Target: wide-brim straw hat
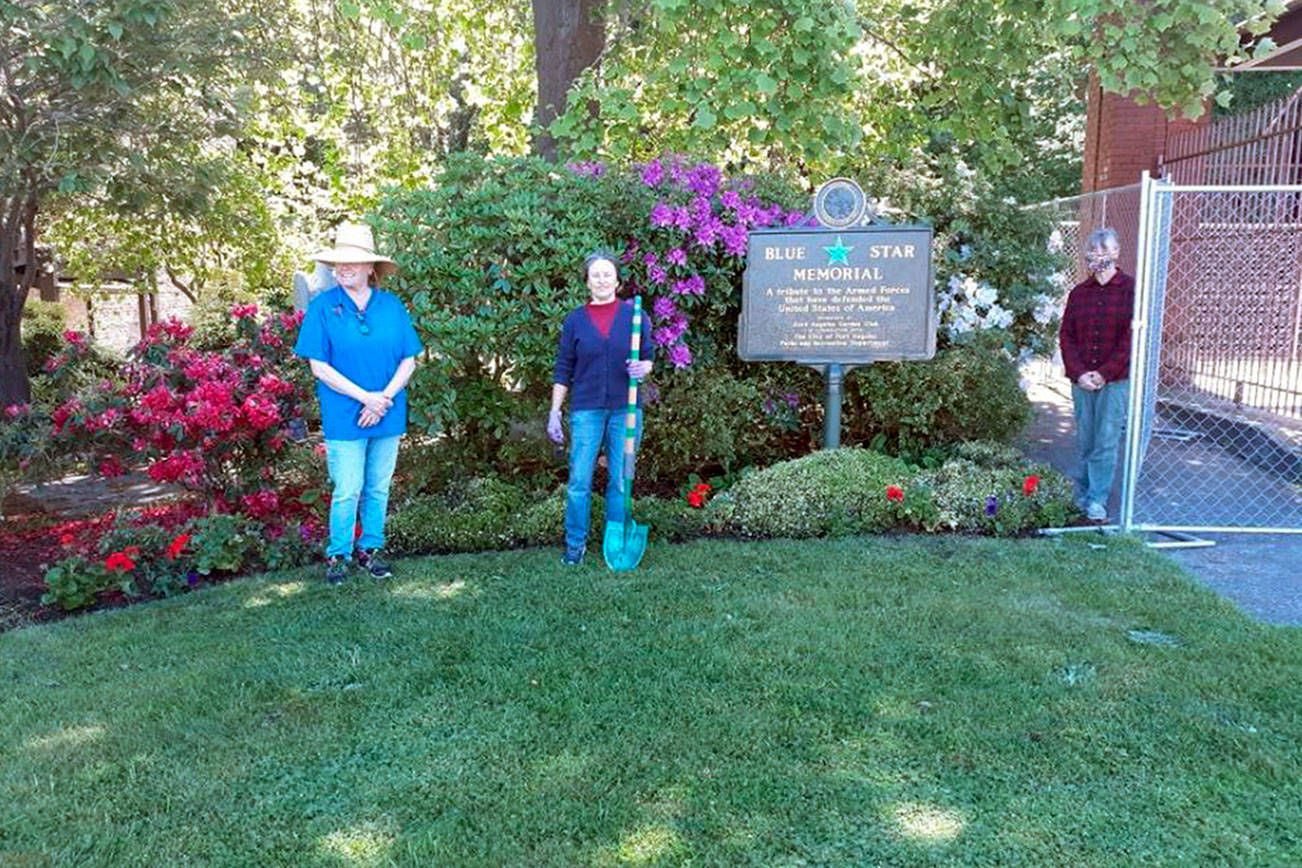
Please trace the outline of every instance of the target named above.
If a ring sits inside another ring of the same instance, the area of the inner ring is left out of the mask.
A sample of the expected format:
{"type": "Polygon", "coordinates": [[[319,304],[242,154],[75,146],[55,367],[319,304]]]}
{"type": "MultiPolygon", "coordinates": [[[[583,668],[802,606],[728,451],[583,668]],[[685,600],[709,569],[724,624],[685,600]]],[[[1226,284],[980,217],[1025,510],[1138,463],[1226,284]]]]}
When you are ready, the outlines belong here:
{"type": "Polygon", "coordinates": [[[343,223],[337,227],[334,248],[315,252],[311,258],[316,261],[331,265],[347,263],[374,263],[377,277],[384,278],[397,272],[397,264],[391,259],[376,253],[374,240],[371,227],[365,224],[343,223]]]}

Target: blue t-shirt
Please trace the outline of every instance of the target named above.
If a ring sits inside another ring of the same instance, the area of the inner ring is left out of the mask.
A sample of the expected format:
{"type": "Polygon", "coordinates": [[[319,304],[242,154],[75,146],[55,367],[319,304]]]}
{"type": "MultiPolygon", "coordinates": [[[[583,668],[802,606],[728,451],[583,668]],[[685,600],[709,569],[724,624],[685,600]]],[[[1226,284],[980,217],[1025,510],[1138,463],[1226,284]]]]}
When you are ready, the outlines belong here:
{"type": "MultiPolygon", "coordinates": [[[[363,390],[380,391],[389,383],[403,359],[417,355],[423,349],[405,306],[396,296],[374,287],[364,312],[360,311],[347,292],[337,285],[318,294],[308,306],[293,351],[303,358],[324,361],[363,390]]],[[[318,380],[317,385],[325,439],[350,440],[385,437],[404,433],[406,429],[407,405],[405,388],[395,395],[393,405],[377,425],[365,429],[357,423],[364,406],[355,399],[335,391],[318,380]]]]}

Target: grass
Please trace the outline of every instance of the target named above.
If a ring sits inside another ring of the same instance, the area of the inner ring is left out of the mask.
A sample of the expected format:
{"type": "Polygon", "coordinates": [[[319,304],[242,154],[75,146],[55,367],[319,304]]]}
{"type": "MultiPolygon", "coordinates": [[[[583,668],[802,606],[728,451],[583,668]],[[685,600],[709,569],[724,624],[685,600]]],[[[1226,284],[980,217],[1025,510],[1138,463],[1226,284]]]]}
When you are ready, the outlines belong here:
{"type": "Polygon", "coordinates": [[[1026,865],[1295,864],[1302,856],[1302,630],[1258,625],[1183,576],[1171,562],[1123,538],[1097,548],[1077,536],[1054,540],[907,538],[653,546],[639,571],[612,575],[596,562],[565,571],[552,550],[405,560],[400,579],[327,588],[309,571],[241,581],[181,598],[0,635],[0,865],[1026,865]]]}

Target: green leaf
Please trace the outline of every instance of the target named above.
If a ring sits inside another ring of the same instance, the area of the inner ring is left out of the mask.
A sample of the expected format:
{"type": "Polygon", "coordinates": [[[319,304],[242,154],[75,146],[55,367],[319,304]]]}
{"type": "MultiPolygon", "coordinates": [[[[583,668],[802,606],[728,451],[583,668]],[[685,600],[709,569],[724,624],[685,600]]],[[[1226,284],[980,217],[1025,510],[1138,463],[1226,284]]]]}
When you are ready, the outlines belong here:
{"type": "Polygon", "coordinates": [[[764,71],[755,78],[754,83],[755,89],[764,94],[769,95],[776,93],[778,86],[778,81],[764,71]]]}

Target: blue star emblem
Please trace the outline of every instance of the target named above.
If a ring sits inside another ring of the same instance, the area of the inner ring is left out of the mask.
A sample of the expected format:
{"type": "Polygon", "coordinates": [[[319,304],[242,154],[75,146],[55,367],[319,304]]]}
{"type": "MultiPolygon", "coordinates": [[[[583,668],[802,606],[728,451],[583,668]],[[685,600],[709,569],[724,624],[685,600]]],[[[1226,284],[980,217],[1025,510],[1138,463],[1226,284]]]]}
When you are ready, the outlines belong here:
{"type": "Polygon", "coordinates": [[[837,236],[836,244],[832,246],[827,246],[823,247],[829,257],[829,265],[839,263],[848,265],[848,256],[855,246],[848,246],[844,245],[840,236],[837,236]]]}

